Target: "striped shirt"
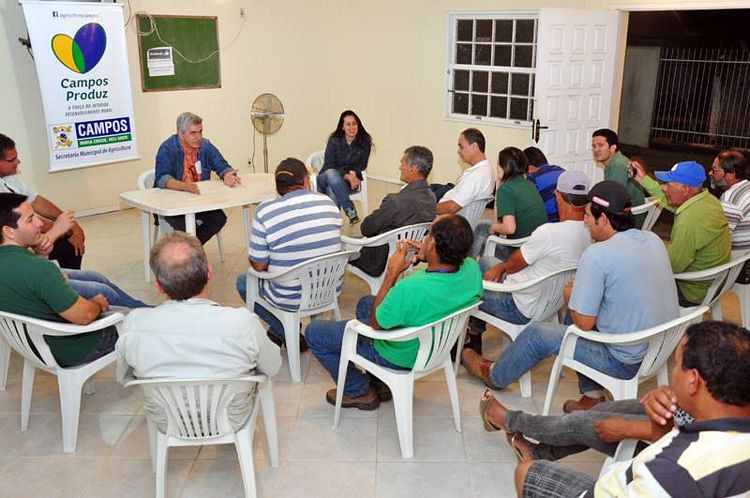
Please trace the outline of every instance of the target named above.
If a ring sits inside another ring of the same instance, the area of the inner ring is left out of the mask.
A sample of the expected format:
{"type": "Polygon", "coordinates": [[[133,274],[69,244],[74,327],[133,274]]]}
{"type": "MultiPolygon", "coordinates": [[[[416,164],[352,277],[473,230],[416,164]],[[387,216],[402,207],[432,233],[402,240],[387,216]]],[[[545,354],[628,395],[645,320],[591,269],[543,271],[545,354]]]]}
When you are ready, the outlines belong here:
{"type": "MultiPolygon", "coordinates": [[[[330,198],[325,195],[305,190],[294,190],[278,198],[261,203],[256,211],[252,227],[250,249],[250,261],[254,263],[268,263],[268,271],[282,270],[316,257],[339,251],[340,247],[341,216],[339,210],[330,198]]],[[[266,281],[261,281],[261,296],[276,307],[290,311],[296,310],[299,305],[301,288],[298,282],[290,281],[280,284],[272,284],[266,281]]]]}
{"type": "Polygon", "coordinates": [[[527,179],[534,184],[543,200],[546,213],[550,223],[559,222],[559,216],[557,202],[555,196],[558,178],[565,170],[559,166],[546,164],[538,168],[536,172],[527,175],[527,179]]]}
{"type": "Polygon", "coordinates": [[[750,181],[746,180],[742,180],[731,187],[724,192],[721,197],[721,205],[725,213],[732,235],[732,250],[745,250],[750,249],[750,181]]]}
{"type": "Polygon", "coordinates": [[[603,496],[694,497],[703,496],[720,497],[747,496],[750,491],[750,418],[726,418],[706,420],[692,423],[672,431],[645,449],[631,460],[614,464],[584,496],[603,496]]]}

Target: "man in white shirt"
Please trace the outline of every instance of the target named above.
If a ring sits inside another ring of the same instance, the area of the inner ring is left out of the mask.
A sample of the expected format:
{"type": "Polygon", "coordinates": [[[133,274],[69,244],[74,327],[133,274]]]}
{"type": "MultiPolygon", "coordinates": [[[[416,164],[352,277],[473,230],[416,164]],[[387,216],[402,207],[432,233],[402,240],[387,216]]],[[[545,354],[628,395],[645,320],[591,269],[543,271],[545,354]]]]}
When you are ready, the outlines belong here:
{"type": "Polygon", "coordinates": [[[462,161],[472,166],[464,171],[457,181],[456,185],[440,198],[436,208],[437,215],[448,214],[455,214],[473,201],[494,196],[497,179],[496,167],[487,160],[485,154],[485,138],[479,130],[474,128],[468,128],[461,133],[458,140],[458,154],[462,161]]]}
{"type": "MultiPolygon", "coordinates": [[[[506,262],[493,257],[481,257],[480,262],[484,280],[514,284],[532,280],[563,269],[577,266],[582,254],[591,243],[591,236],[583,221],[591,179],[582,171],[565,171],[559,176],[555,195],[560,222],[554,223],[547,223],[540,226],[533,232],[528,241],[510,255],[506,262]]],[[[541,288],[511,293],[501,292],[486,292],[480,309],[505,321],[515,324],[523,324],[528,323],[541,292],[541,288]]],[[[485,322],[475,317],[470,317],[467,347],[481,354],[481,336],[485,328],[485,322]]]]}
{"type": "MultiPolygon", "coordinates": [[[[224,307],[208,299],[208,281],[213,274],[199,240],[183,232],[176,231],[159,239],[151,250],[150,265],[155,275],[157,289],[170,299],[155,308],[143,308],[131,311],[124,321],[116,347],[118,354],[117,378],[122,382],[132,377],[141,378],[212,378],[221,379],[261,373],[272,376],[279,370],[281,363],[279,348],[268,339],[258,317],[245,308],[224,307]]],[[[233,401],[237,414],[230,406],[230,417],[234,424],[242,424],[246,418],[247,398],[233,401]]],[[[158,408],[146,406],[160,420],[158,408]]]]}

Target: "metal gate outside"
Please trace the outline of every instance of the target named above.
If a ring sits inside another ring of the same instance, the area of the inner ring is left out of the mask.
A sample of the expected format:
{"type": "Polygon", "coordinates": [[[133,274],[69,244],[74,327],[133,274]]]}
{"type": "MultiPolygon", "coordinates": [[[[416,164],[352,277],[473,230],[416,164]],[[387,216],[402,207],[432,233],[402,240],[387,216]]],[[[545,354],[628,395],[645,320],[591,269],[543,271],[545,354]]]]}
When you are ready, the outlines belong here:
{"type": "Polygon", "coordinates": [[[718,149],[731,148],[750,149],[750,56],[750,51],[743,49],[711,49],[662,47],[650,139],[652,145],[674,145],[718,149]]]}

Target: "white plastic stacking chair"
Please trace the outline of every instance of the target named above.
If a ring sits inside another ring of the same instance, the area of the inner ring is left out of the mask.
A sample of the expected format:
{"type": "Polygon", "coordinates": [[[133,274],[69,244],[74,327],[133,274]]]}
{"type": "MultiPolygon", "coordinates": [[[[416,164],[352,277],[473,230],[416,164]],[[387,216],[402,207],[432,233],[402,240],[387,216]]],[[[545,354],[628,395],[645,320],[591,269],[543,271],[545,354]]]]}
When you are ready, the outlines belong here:
{"type": "Polygon", "coordinates": [[[11,349],[5,340],[0,336],[0,391],[4,391],[6,387],[7,377],[10,365],[10,361],[11,349]]]}
{"type": "MultiPolygon", "coordinates": [[[[388,258],[395,252],[397,242],[401,240],[412,240],[420,242],[424,240],[429,231],[431,223],[422,223],[395,229],[385,233],[369,238],[355,238],[342,235],[341,240],[346,249],[358,250],[363,247],[374,247],[388,244],[388,258]]],[[[349,272],[362,279],[369,285],[371,294],[376,295],[379,289],[385,276],[385,272],[376,277],[371,276],[355,266],[348,264],[346,268],[349,272]]]]}
{"type": "MultiPolygon", "coordinates": [[[[563,289],[566,283],[573,278],[576,272],[576,267],[571,267],[528,281],[514,284],[483,281],[484,292],[504,292],[511,293],[521,291],[528,291],[538,288],[540,292],[540,298],[536,301],[529,324],[513,324],[481,310],[477,309],[471,314],[504,332],[513,342],[530,323],[544,321],[558,323],[558,311],[563,305],[563,289]]],[[[526,372],[519,380],[522,397],[531,397],[532,393],[531,372],[526,372]]],[[[458,372],[465,330],[458,347],[455,363],[455,368],[458,372]]]]}
{"type": "Polygon", "coordinates": [[[483,256],[487,256],[494,257],[497,246],[500,245],[518,248],[530,239],[530,236],[514,239],[507,238],[504,236],[492,235],[487,238],[484,250],[483,256]]]}
{"type": "Polygon", "coordinates": [[[165,433],[158,429],[150,411],[146,410],[149,445],[153,468],[156,474],[156,498],[163,498],[166,494],[167,453],[169,447],[225,444],[234,443],[237,452],[244,485],[245,497],[256,497],[256,489],[253,454],[253,441],[259,406],[262,411],[269,451],[271,466],[278,467],[278,444],[274,402],[271,382],[264,374],[230,379],[158,379],[134,380],[126,383],[125,387],[140,386],[147,401],[156,405],[166,416],[167,424],[165,433]],[[255,392],[249,400],[249,419],[238,429],[234,429],[229,417],[228,406],[235,396],[255,392]]]}
{"type": "MultiPolygon", "coordinates": [[[[738,298],[740,308],[741,320],[742,326],[746,328],[750,327],[750,284],[744,284],[735,282],[732,288],[738,298]]],[[[746,251],[733,251],[733,258],[743,255],[746,251]]],[[[742,267],[739,271],[742,272],[742,267]]]]}
{"type": "Polygon", "coordinates": [[[649,197],[643,204],[632,207],[631,212],[635,215],[639,215],[643,213],[647,213],[641,230],[651,230],[661,214],[663,208],[657,198],[649,197]]]}
{"type": "Polygon", "coordinates": [[[259,272],[250,267],[247,273],[247,285],[246,304],[249,310],[253,312],[255,303],[257,303],[278,318],[283,325],[290,372],[293,382],[301,382],[299,343],[300,318],[332,310],[336,319],[341,319],[337,298],[347,262],[358,253],[354,251],[342,251],[314,258],[279,272],[259,272]],[[290,311],[278,308],[262,297],[260,287],[260,280],[285,285],[301,285],[301,299],[298,310],[290,311]]]}
{"type": "MultiPolygon", "coordinates": [[[[324,150],[320,150],[311,154],[308,158],[306,162],[310,172],[310,183],[313,191],[317,191],[317,176],[322,168],[324,163],[324,150]]],[[[353,201],[357,200],[361,203],[363,214],[362,218],[368,214],[369,214],[368,191],[368,182],[366,170],[361,171],[362,177],[359,190],[349,194],[349,198],[353,201]]]]}
{"type": "Polygon", "coordinates": [[[713,320],[722,320],[722,313],[720,299],[729,289],[733,287],[738,275],[746,261],[750,258],[750,251],[732,256],[734,257],[728,263],[704,270],[675,274],[675,280],[682,281],[712,281],[708,289],[701,305],[710,306],[713,320]]]}
{"type": "Polygon", "coordinates": [[[458,211],[457,214],[463,216],[469,223],[473,231],[475,229],[483,214],[487,204],[492,201],[495,197],[487,197],[489,198],[478,199],[471,202],[458,211]]]}
{"type": "Polygon", "coordinates": [[[119,324],[125,317],[120,313],[112,313],[85,326],[42,320],[0,311],[0,333],[12,348],[24,358],[21,409],[21,432],[27,432],[35,372],[37,368],[57,376],[61,406],[63,442],[63,452],[68,453],[75,453],[77,438],[82,389],[87,394],[94,394],[93,380],[89,378],[117,359],[114,351],[87,364],[68,368],[60,367],[42,336],[68,336],[97,331],[110,326],[119,324]]]}
{"type": "Polygon", "coordinates": [[[656,374],[658,385],[668,385],[667,361],[675,349],[688,326],[701,320],[704,313],[709,309],[706,305],[690,308],[681,308],[679,317],[668,322],[641,331],[619,334],[584,331],[574,325],[568,327],[563,337],[559,353],[552,368],[542,415],[548,415],[563,366],[566,366],[588,377],[610,391],[614,400],[633,399],[637,397],[639,384],[656,374]],[[578,338],[582,338],[601,343],[622,346],[644,344],[649,345],[638,371],[632,379],[620,379],[611,377],[573,358],[578,338]]]}
{"type": "MultiPolygon", "coordinates": [[[[143,172],[138,176],[137,185],[139,190],[144,190],[154,188],[155,171],[151,169],[143,172]]],[[[174,231],[172,227],[162,216],[158,216],[159,223],[154,225],[152,239],[149,244],[153,246],[157,239],[160,232],[165,234],[174,231]]],[[[223,240],[220,230],[215,236],[218,246],[219,253],[221,261],[224,261],[223,248],[223,240]]]]}
{"type": "Polygon", "coordinates": [[[393,397],[395,415],[402,458],[413,458],[413,397],[415,380],[442,369],[447,383],[456,431],[461,432],[459,401],[455,373],[451,364],[450,351],[465,328],[470,312],[478,307],[480,302],[457,311],[442,319],[420,327],[412,327],[382,331],[377,331],[354,319],[347,323],[343,339],[338,378],[336,402],[334,416],[334,428],[338,426],[347,368],[349,362],[373,374],[389,387],[393,397]],[[358,335],[371,338],[399,342],[418,339],[420,344],[414,367],[410,370],[396,370],[380,366],[357,354],[356,350],[358,335]]]}

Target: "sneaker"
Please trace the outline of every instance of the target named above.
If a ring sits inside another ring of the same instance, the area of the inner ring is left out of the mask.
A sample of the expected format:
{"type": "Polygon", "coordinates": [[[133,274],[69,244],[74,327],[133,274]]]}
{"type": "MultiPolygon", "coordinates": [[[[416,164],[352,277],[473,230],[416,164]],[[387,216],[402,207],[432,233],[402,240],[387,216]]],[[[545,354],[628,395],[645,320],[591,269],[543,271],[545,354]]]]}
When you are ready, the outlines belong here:
{"type": "Polygon", "coordinates": [[[358,214],[355,208],[350,208],[352,209],[346,209],[345,212],[346,215],[349,220],[350,225],[354,225],[360,222],[360,218],[359,220],[358,214]]]}

